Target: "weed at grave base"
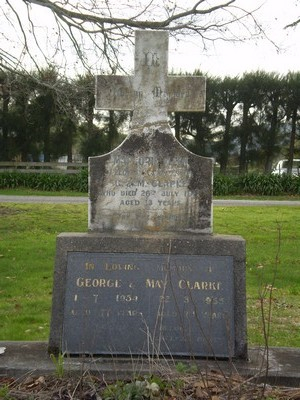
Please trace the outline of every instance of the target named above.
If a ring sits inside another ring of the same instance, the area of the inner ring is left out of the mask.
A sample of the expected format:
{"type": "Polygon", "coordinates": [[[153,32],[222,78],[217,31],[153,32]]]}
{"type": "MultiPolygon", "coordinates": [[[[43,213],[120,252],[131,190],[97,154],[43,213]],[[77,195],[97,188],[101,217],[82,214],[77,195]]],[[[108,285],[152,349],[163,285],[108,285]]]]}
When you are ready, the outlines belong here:
{"type": "Polygon", "coordinates": [[[157,383],[151,380],[142,379],[140,380],[135,380],[129,383],[122,381],[117,381],[116,383],[108,385],[104,390],[101,397],[106,400],[112,400],[116,399],[120,400],[135,399],[133,400],[146,399],[151,399],[161,397],[161,389],[157,383]]]}
{"type": "Polygon", "coordinates": [[[65,400],[148,400],[201,400],[251,400],[255,399],[266,400],[291,400],[300,398],[300,388],[280,388],[267,385],[264,390],[262,384],[256,384],[237,375],[233,375],[225,379],[223,375],[216,372],[207,372],[204,379],[196,374],[173,374],[162,376],[143,376],[128,380],[106,381],[100,370],[98,375],[93,375],[87,371],[81,375],[58,379],[56,376],[35,376],[31,374],[21,379],[5,381],[0,381],[0,400],[46,400],[50,399],[65,400]]]}
{"type": "MultiPolygon", "coordinates": [[[[0,386],[0,399],[7,400],[8,400],[12,399],[9,394],[10,388],[9,390],[9,386],[8,384],[4,384],[0,386]]],[[[0,382],[1,384],[1,380],[0,382]]]]}
{"type": "Polygon", "coordinates": [[[50,354],[50,358],[53,363],[55,367],[56,376],[59,378],[63,378],[64,374],[64,358],[65,354],[59,353],[57,356],[57,358],[54,354],[50,354]]]}

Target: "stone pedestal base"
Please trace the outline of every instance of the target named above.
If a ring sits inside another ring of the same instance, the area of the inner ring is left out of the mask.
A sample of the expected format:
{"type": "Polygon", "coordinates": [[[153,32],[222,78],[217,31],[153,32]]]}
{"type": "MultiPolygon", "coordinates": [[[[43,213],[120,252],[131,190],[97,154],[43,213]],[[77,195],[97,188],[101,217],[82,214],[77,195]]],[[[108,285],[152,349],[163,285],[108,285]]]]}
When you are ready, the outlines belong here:
{"type": "Polygon", "coordinates": [[[52,316],[49,345],[49,352],[53,353],[64,352],[70,354],[137,355],[209,357],[247,359],[245,264],[245,240],[237,236],[182,234],[154,234],[144,235],[128,233],[63,233],[58,236],[54,280],[52,316]]]}

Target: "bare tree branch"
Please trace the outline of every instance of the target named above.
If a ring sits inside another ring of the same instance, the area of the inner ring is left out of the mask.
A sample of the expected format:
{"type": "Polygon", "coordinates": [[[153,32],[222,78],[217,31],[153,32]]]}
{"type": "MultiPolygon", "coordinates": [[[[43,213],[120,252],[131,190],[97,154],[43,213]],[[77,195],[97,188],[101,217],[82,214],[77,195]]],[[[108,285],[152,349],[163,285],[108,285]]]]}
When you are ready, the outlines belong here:
{"type": "MultiPolygon", "coordinates": [[[[213,7],[209,7],[205,9],[199,10],[198,7],[204,1],[199,1],[192,7],[182,12],[177,13],[166,19],[158,21],[139,20],[135,18],[118,18],[110,16],[108,17],[102,17],[88,13],[75,12],[59,6],[57,2],[54,3],[49,0],[23,0],[29,4],[34,4],[48,8],[66,22],[67,19],[82,30],[85,22],[94,23],[98,28],[102,28],[104,24],[117,27],[119,26],[123,27],[124,26],[135,28],[161,29],[170,27],[173,22],[191,16],[210,14],[220,9],[224,9],[234,3],[237,0],[231,0],[227,2],[219,4],[213,7]]],[[[99,32],[97,28],[95,32],[99,32]]],[[[92,29],[89,33],[93,33],[92,29]]],[[[140,15],[145,13],[143,11],[140,15]]]]}
{"type": "MultiPolygon", "coordinates": [[[[14,28],[17,34],[9,37],[17,36],[16,45],[20,42],[24,45],[22,51],[17,56],[17,50],[12,54],[20,61],[26,56],[34,66],[38,66],[41,56],[46,64],[54,64],[59,56],[60,62],[66,65],[70,60],[61,61],[70,50],[88,71],[91,67],[90,62],[97,65],[101,68],[109,68],[113,73],[122,69],[119,56],[132,44],[134,29],[146,29],[167,30],[174,36],[185,36],[198,35],[202,42],[204,48],[208,41],[222,40],[233,41],[251,38],[262,34],[263,30],[254,15],[254,10],[245,10],[239,6],[239,0],[196,0],[192,1],[179,0],[175,1],[167,0],[138,0],[133,3],[127,0],[62,0],[4,0],[4,5],[0,5],[0,22],[1,26],[1,11],[6,21],[6,25],[14,28]],[[48,11],[49,19],[44,26],[37,16],[42,9],[48,11]],[[235,25],[239,27],[238,33],[234,30],[235,25]],[[27,13],[22,12],[25,6],[27,13]]],[[[10,59],[11,64],[10,52],[5,51],[0,40],[0,51],[2,58],[2,64],[10,59]]],[[[2,33],[3,42],[8,42],[8,37],[2,33]]]]}
{"type": "Polygon", "coordinates": [[[284,27],[285,29],[289,28],[293,28],[297,26],[300,22],[300,18],[297,19],[297,20],[289,24],[284,27]]]}

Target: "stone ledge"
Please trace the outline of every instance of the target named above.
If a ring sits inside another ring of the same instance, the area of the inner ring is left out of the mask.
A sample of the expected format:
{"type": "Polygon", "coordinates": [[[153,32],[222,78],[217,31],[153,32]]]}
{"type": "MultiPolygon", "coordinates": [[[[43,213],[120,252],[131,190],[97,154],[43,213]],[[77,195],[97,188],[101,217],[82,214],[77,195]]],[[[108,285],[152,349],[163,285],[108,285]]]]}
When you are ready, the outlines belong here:
{"type": "MultiPolygon", "coordinates": [[[[166,372],[166,368],[173,369],[175,364],[180,361],[186,363],[190,362],[198,365],[200,369],[211,370],[221,370],[224,374],[228,374],[237,372],[243,376],[253,378],[253,382],[264,382],[280,386],[291,386],[296,387],[300,386],[300,349],[296,348],[275,348],[273,347],[269,349],[269,369],[267,374],[266,369],[266,358],[264,355],[264,348],[249,348],[249,361],[233,360],[232,362],[227,360],[190,360],[186,358],[156,360],[150,365],[147,358],[103,357],[74,357],[70,358],[66,357],[64,367],[66,374],[71,373],[76,373],[81,374],[87,370],[95,374],[102,374],[107,380],[114,379],[121,379],[130,378],[135,374],[145,374],[150,373],[158,373],[162,371],[166,372]]],[[[21,377],[29,373],[35,375],[55,373],[55,367],[47,352],[48,342],[40,342],[1,341],[0,346],[6,348],[5,353],[0,356],[0,377],[21,377]]]]}

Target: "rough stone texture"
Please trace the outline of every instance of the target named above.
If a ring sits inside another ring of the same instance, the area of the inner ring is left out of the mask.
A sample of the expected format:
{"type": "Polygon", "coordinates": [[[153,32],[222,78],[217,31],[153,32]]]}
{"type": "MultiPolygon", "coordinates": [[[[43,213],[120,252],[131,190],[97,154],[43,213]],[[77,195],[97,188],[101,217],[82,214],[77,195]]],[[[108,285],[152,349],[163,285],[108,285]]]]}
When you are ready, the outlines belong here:
{"type": "Polygon", "coordinates": [[[159,31],[135,31],[135,67],[134,76],[107,76],[103,75],[97,76],[96,83],[96,102],[95,106],[97,109],[116,110],[133,110],[132,131],[137,131],[137,134],[141,134],[144,126],[167,126],[168,117],[167,112],[176,111],[205,111],[205,78],[200,76],[184,77],[168,76],[168,33],[159,31]]]}
{"type": "MultiPolygon", "coordinates": [[[[231,375],[233,371],[238,373],[247,378],[251,377],[253,382],[263,382],[278,385],[300,387],[300,373],[299,369],[300,359],[300,349],[294,348],[278,348],[270,347],[267,354],[264,348],[249,348],[249,360],[199,360],[191,359],[191,366],[197,365],[200,371],[218,371],[226,375],[231,375]]],[[[161,359],[154,362],[151,358],[148,363],[147,359],[139,357],[103,357],[64,357],[64,369],[66,376],[77,374],[81,376],[88,374],[105,376],[106,380],[125,379],[132,379],[138,373],[142,376],[151,374],[158,374],[162,371],[176,372],[174,366],[179,362],[183,362],[182,358],[169,360],[161,359]]],[[[47,352],[47,342],[30,342],[0,341],[0,347],[6,347],[5,353],[1,355],[0,372],[1,377],[9,377],[22,378],[29,374],[35,376],[43,376],[56,373],[56,367],[47,352]]],[[[184,363],[189,364],[189,360],[184,359],[184,363]]]]}
{"type": "MultiPolygon", "coordinates": [[[[216,346],[216,355],[213,348],[208,348],[203,355],[203,346],[199,347],[193,337],[188,340],[181,339],[182,348],[178,348],[178,343],[174,346],[170,343],[172,355],[192,355],[188,349],[190,343],[193,350],[192,354],[196,356],[213,356],[247,358],[245,299],[245,241],[239,237],[225,236],[195,235],[189,234],[180,236],[163,234],[158,235],[148,234],[148,235],[117,233],[110,235],[106,233],[60,234],[57,239],[57,250],[53,298],[53,305],[49,348],[52,353],[68,349],[63,340],[69,339],[69,334],[64,331],[65,323],[72,319],[71,310],[66,317],[66,305],[70,306],[71,297],[79,301],[72,291],[66,294],[68,268],[76,268],[76,262],[68,263],[68,257],[84,252],[85,261],[82,265],[82,274],[71,274],[74,283],[79,276],[86,278],[95,276],[99,279],[108,279],[94,261],[94,253],[98,253],[102,256],[109,253],[124,254],[124,260],[132,259],[131,264],[137,264],[142,254],[151,257],[159,255],[167,262],[171,256],[176,261],[176,254],[181,261],[186,257],[186,266],[191,265],[189,257],[202,256],[206,259],[213,262],[206,266],[214,268],[214,279],[219,272],[219,281],[224,282],[224,273],[229,272],[224,269],[225,258],[232,259],[232,272],[225,278],[232,282],[232,292],[209,290],[204,298],[210,297],[216,300],[222,298],[224,303],[232,301],[233,312],[229,321],[235,331],[230,333],[231,339],[226,342],[226,347],[223,352],[216,346]],[[218,255],[223,260],[223,264],[213,263],[218,255]],[[89,275],[88,271],[93,263],[96,271],[89,275]],[[231,340],[232,348],[228,345],[231,340]],[[91,259],[87,258],[90,253],[91,259]]],[[[114,320],[104,313],[99,311],[98,320],[102,321],[103,329],[97,333],[97,340],[94,344],[88,343],[84,349],[84,340],[75,353],[125,354],[123,341],[115,341],[112,337],[115,324],[120,323],[120,317],[114,320]]],[[[140,350],[141,337],[147,342],[147,334],[140,330],[127,338],[126,345],[131,354],[138,354],[140,350]]],[[[208,332],[201,331],[198,315],[202,314],[201,304],[196,300],[193,309],[197,314],[188,318],[193,334],[197,332],[198,337],[208,332]]],[[[140,314],[128,315],[122,314],[123,326],[130,324],[134,327],[140,319],[140,314]]],[[[223,324],[229,322],[222,318],[223,306],[212,306],[212,322],[216,312],[218,324],[223,324]]],[[[115,301],[117,294],[122,295],[135,294],[126,283],[126,289],[118,285],[113,292],[115,297],[110,301],[115,301]]],[[[191,293],[184,291],[180,295],[177,291],[175,300],[170,298],[171,303],[177,302],[176,306],[180,308],[186,298],[191,293]]],[[[91,328],[95,317],[92,310],[92,317],[82,314],[80,323],[91,328]]],[[[112,273],[113,280],[119,279],[125,282],[128,277],[128,271],[124,270],[112,273]]],[[[103,296],[103,288],[94,289],[86,288],[77,288],[76,294],[85,293],[89,290],[94,295],[98,293],[103,296]]],[[[178,321],[168,315],[169,320],[161,319],[162,324],[168,323],[175,328],[179,326],[178,321]]],[[[134,305],[134,309],[141,310],[147,315],[144,298],[142,303],[138,300],[134,305]]],[[[136,270],[136,278],[131,273],[130,284],[141,284],[140,275],[136,270]]],[[[154,291],[156,297],[164,296],[165,292],[163,288],[156,287],[154,291]]],[[[199,263],[199,274],[198,281],[202,281],[203,269],[199,263]]],[[[160,354],[170,354],[170,350],[162,346],[160,354]]],[[[120,309],[122,313],[133,308],[131,304],[120,309]]],[[[195,281],[195,271],[189,279],[187,273],[183,278],[195,281]]],[[[155,278],[155,274],[149,269],[149,279],[155,278]]],[[[94,334],[87,334],[87,343],[94,334]]],[[[100,311],[101,303],[93,305],[100,311]]],[[[74,303],[74,310],[83,310],[80,308],[74,303]]],[[[157,313],[157,308],[149,312],[157,313]]],[[[110,289],[105,288],[107,294],[110,289]]],[[[105,307],[109,306],[103,301],[105,307]]],[[[210,315],[205,318],[210,320],[210,315]]],[[[191,299],[196,297],[192,294],[191,299]]],[[[216,330],[225,329],[220,327],[216,330]]],[[[174,283],[178,282],[179,277],[174,283]]]]}
{"type": "Polygon", "coordinates": [[[89,188],[89,230],[94,231],[155,231],[212,233],[211,215],[212,193],[212,159],[200,157],[189,152],[175,139],[168,124],[168,111],[203,111],[205,107],[205,77],[182,77],[168,76],[168,32],[152,32],[137,31],[135,45],[135,73],[133,77],[111,76],[98,76],[96,86],[96,108],[114,110],[133,110],[130,134],[122,145],[110,153],[103,156],[89,158],[90,183],[89,188]]]}
{"type": "Polygon", "coordinates": [[[194,155],[181,146],[172,135],[153,130],[153,132],[143,136],[131,134],[121,146],[107,155],[90,158],[89,221],[89,230],[94,231],[155,231],[212,233],[212,160],[194,155]]]}

